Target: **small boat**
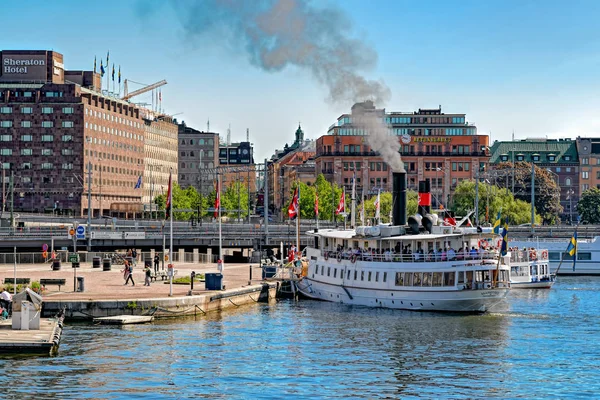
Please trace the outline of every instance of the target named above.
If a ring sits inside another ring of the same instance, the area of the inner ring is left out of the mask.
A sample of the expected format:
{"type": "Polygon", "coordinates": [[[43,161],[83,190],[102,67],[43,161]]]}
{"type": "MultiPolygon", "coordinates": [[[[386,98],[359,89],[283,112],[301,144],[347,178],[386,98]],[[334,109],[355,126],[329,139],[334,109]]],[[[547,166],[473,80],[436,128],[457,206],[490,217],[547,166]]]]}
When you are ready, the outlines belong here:
{"type": "Polygon", "coordinates": [[[421,199],[431,199],[420,181],[419,195],[421,212],[417,215],[406,219],[405,203],[405,174],[395,172],[393,176],[394,194],[394,224],[348,229],[323,229],[308,233],[315,237],[314,244],[306,248],[306,255],[309,261],[308,268],[297,283],[299,292],[309,298],[355,305],[408,310],[478,313],[485,312],[505,298],[510,288],[510,268],[496,249],[483,250],[493,244],[498,245],[497,237],[490,229],[444,225],[435,215],[428,213],[430,204],[422,204],[421,199]]]}
{"type": "Polygon", "coordinates": [[[510,257],[510,276],[511,288],[516,289],[536,289],[541,288],[548,289],[552,287],[557,277],[549,272],[549,265],[548,250],[532,249],[519,249],[515,247],[511,249],[507,257],[510,257]]]}

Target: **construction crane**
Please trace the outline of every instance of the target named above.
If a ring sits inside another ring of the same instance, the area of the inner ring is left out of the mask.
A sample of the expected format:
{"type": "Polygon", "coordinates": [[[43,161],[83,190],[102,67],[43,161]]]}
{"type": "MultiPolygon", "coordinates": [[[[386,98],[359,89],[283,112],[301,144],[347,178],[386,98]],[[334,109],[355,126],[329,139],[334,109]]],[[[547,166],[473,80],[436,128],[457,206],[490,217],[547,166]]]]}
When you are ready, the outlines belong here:
{"type": "Polygon", "coordinates": [[[167,84],[167,80],[162,80],[153,84],[149,85],[146,86],[140,89],[134,91],[130,93],[128,93],[128,83],[127,78],[124,82],[124,95],[121,100],[128,100],[133,97],[147,92],[167,84]]]}

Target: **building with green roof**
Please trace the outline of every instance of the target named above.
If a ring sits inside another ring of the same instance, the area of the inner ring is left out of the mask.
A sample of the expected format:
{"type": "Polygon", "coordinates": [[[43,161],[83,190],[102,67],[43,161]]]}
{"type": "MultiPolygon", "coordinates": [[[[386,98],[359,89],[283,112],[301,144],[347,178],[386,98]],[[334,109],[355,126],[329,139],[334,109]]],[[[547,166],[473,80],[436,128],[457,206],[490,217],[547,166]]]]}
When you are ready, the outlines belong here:
{"type": "Polygon", "coordinates": [[[577,216],[576,208],[580,193],[579,177],[580,163],[576,141],[569,139],[550,139],[531,138],[522,140],[504,141],[495,141],[491,147],[490,168],[503,162],[532,162],[541,168],[545,168],[553,174],[561,191],[560,200],[564,211],[560,218],[564,221],[575,221],[577,216]]]}

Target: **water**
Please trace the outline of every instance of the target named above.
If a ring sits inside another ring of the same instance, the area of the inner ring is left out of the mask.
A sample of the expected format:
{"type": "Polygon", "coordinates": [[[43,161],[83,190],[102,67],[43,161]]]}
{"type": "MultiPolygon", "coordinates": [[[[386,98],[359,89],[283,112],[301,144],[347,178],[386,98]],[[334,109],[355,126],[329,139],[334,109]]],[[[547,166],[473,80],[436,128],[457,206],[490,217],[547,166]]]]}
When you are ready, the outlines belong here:
{"type": "Polygon", "coordinates": [[[200,318],[124,327],[67,325],[58,357],[1,359],[3,396],[7,398],[176,398],[431,398],[460,399],[483,398],[596,398],[600,389],[600,278],[560,277],[553,290],[513,290],[507,303],[491,314],[474,316],[421,313],[351,307],[337,304],[309,301],[293,302],[283,301],[271,306],[257,305],[200,318]]]}

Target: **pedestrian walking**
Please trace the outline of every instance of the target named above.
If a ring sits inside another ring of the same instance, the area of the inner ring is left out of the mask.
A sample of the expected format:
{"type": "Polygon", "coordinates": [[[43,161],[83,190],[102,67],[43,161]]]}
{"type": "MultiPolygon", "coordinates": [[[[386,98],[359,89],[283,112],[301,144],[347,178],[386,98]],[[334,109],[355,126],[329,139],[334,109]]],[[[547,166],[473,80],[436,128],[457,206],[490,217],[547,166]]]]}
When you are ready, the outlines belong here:
{"type": "Polygon", "coordinates": [[[125,282],[125,286],[127,283],[128,277],[130,272],[129,269],[129,264],[127,260],[125,260],[124,263],[124,268],[121,272],[123,273],[123,278],[125,282]]]}
{"type": "Polygon", "coordinates": [[[125,284],[126,286],[128,283],[130,279],[133,287],[135,284],[133,277],[133,265],[130,264],[129,265],[127,261],[126,263],[128,270],[128,275],[126,279],[125,284]]]}
{"type": "Polygon", "coordinates": [[[159,266],[160,260],[159,256],[156,254],[155,253],[154,260],[154,267],[155,273],[158,273],[159,266]]]}
{"type": "Polygon", "coordinates": [[[151,270],[149,265],[146,265],[144,269],[145,275],[145,281],[144,286],[150,286],[151,278],[151,270]]]}

